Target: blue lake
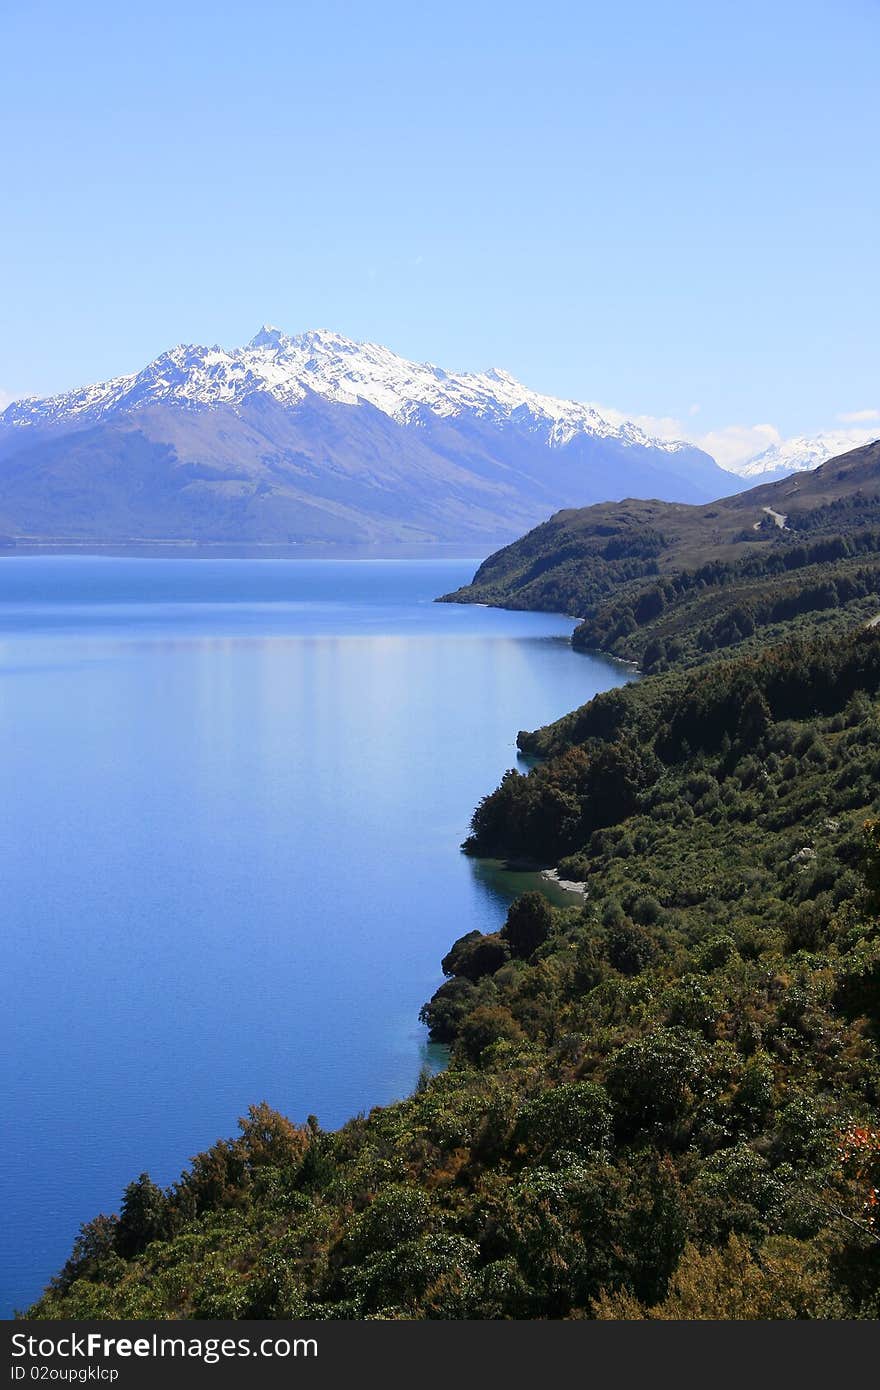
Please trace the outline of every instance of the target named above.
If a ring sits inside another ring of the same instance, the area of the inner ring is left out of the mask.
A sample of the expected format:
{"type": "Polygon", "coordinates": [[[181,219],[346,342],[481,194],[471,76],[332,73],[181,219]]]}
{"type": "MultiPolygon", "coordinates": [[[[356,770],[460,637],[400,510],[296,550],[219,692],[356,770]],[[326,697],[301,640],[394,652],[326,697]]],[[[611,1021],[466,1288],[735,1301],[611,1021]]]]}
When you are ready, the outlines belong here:
{"type": "Polygon", "coordinates": [[[411,1091],[429,1052],[417,1010],[440,981],[439,960],[455,937],[470,929],[494,930],[503,919],[511,886],[458,852],[476,803],[516,761],[515,737],[627,679],[622,667],[570,650],[571,619],[432,603],[472,576],[477,560],[376,561],[42,557],[0,559],[0,732],[3,780],[0,832],[3,918],[2,1027],[4,1141],[0,1169],[3,1220],[2,1313],[29,1303],[64,1261],[81,1221],[117,1207],[122,1187],[144,1169],[163,1185],[176,1178],[191,1155],[233,1132],[248,1105],[263,1099],[299,1121],[314,1112],[326,1127],[411,1091]]]}

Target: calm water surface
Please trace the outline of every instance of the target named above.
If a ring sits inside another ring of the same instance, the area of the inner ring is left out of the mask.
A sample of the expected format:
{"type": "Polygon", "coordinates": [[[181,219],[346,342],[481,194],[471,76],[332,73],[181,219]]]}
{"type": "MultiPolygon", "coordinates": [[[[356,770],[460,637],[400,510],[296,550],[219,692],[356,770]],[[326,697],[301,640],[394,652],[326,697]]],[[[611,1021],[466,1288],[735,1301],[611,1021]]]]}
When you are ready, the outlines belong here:
{"type": "Polygon", "coordinates": [[[626,678],[622,668],[570,650],[568,619],[431,603],[470,577],[476,561],[292,561],[32,557],[0,559],[0,732],[3,779],[0,832],[4,944],[2,1039],[6,1133],[0,1164],[4,1240],[2,1312],[28,1304],[65,1259],[80,1222],[116,1207],[123,1185],[145,1169],[163,1185],[176,1178],[191,1155],[234,1131],[237,1117],[261,1098],[300,1121],[313,1111],[325,1127],[410,1092],[428,1052],[417,1010],[440,981],[439,961],[454,938],[469,929],[494,930],[503,918],[510,889],[458,853],[474,805],[516,761],[515,732],[543,723],[626,678]]]}

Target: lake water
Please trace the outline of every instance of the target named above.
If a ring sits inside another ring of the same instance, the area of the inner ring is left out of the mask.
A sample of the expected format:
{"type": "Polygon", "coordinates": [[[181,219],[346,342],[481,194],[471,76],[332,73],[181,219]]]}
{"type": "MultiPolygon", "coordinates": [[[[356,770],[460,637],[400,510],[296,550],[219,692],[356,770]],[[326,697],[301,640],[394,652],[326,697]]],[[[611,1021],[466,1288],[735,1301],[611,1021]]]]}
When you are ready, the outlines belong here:
{"type": "Polygon", "coordinates": [[[81,1221],[117,1207],[122,1186],[145,1169],[163,1185],[176,1178],[191,1155],[235,1131],[237,1116],[262,1099],[300,1121],[313,1111],[326,1127],[410,1092],[429,1051],[417,1011],[440,981],[439,959],[461,932],[498,928],[511,888],[458,852],[476,803],[516,761],[515,737],[627,678],[621,667],[570,650],[568,618],[431,603],[472,575],[476,561],[187,560],[43,556],[0,559],[0,731],[3,784],[0,829],[3,940],[2,1035],[4,1090],[2,1312],[28,1304],[65,1260],[81,1221]]]}

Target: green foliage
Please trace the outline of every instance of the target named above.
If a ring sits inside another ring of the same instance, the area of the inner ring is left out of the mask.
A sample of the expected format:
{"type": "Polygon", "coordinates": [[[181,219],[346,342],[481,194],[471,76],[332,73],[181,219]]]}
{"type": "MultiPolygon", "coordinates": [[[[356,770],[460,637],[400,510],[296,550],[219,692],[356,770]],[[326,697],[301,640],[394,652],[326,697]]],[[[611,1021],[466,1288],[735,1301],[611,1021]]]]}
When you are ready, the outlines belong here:
{"type": "MultiPolygon", "coordinates": [[[[632,882],[583,908],[534,913],[549,930],[530,955],[474,982],[454,975],[437,993],[456,991],[455,1013],[443,1015],[454,1047],[450,1068],[417,1088],[411,1098],[327,1134],[313,1121],[302,1130],[260,1105],[242,1123],[240,1137],[199,1156],[179,1184],[163,1193],[144,1176],[126,1190],[120,1220],[99,1218],[83,1230],[68,1264],[30,1316],[401,1318],[569,1317],[876,1317],[880,1311],[880,1263],[870,1197],[877,1162],[868,1118],[880,1099],[880,1060],[869,1014],[859,1013],[851,985],[880,939],[872,892],[861,888],[826,919],[821,954],[792,950],[773,920],[784,904],[767,878],[757,899],[737,894],[726,929],[701,924],[702,902],[672,911],[632,882]],[[642,932],[657,948],[630,974],[609,959],[621,943],[642,946],[642,932]]],[[[867,850],[852,837],[872,883],[880,831],[872,821],[867,850]]],[[[635,875],[639,864],[617,859],[612,836],[602,852],[635,875]]]]}
{"type": "Polygon", "coordinates": [[[423,1235],[431,1224],[431,1204],[428,1195],[420,1188],[403,1185],[393,1185],[383,1190],[372,1204],[356,1219],[349,1239],[355,1256],[363,1256],[387,1250],[423,1235]]]}
{"type": "Polygon", "coordinates": [[[519,594],[577,598],[585,545],[592,597],[608,595],[619,642],[654,640],[657,674],[608,693],[519,743],[542,760],[526,775],[511,771],[475,812],[469,850],[556,865],[585,883],[584,905],[562,909],[531,893],[513,903],[501,933],[459,937],[442,962],[446,979],[421,1012],[435,1039],[450,1044],[450,1066],[407,1098],[327,1134],[312,1120],[298,1128],[262,1105],[248,1113],[238,1138],[213,1145],[164,1193],[144,1175],[125,1190],[119,1218],[100,1217],[82,1229],[68,1263],[29,1315],[38,1318],[168,1317],[439,1318],[875,1318],[880,1316],[880,1230],[877,1225],[880,1065],[880,631],[852,625],[846,583],[871,570],[877,530],[859,525],[855,504],[837,505],[784,539],[764,527],[744,551],[674,571],[675,515],[642,503],[595,510],[576,537],[567,513],[481,569],[481,584],[501,590],[519,564],[519,594]],[[718,632],[737,630],[737,649],[722,659],[702,642],[712,604],[718,632]],[[759,605],[777,600],[798,609],[772,641],[759,605]]]}
{"type": "Polygon", "coordinates": [[[485,935],[477,931],[472,931],[456,941],[448,954],[443,958],[442,967],[444,974],[463,978],[474,983],[487,974],[494,974],[509,958],[508,942],[498,933],[485,935]]]}
{"type": "Polygon", "coordinates": [[[115,1252],[126,1260],[141,1254],[152,1241],[161,1239],[168,1231],[170,1223],[167,1198],[164,1192],[151,1181],[147,1173],[142,1173],[138,1179],[128,1185],[123,1195],[119,1219],[115,1226],[114,1243],[115,1252]]]}
{"type": "Polygon", "coordinates": [[[682,1131],[707,1089],[710,1067],[704,1050],[686,1029],[662,1028],[627,1043],[613,1057],[608,1070],[607,1087],[614,1105],[618,1131],[629,1137],[662,1137],[666,1142],[676,1143],[687,1137],[682,1131]]]}
{"type": "Polygon", "coordinates": [[[606,932],[608,958],[612,966],[625,975],[637,975],[651,963],[657,954],[657,945],[649,931],[624,918],[609,925],[606,932]]]}
{"type": "Polygon", "coordinates": [[[460,1033],[463,1022],[470,1012],[477,997],[477,992],[471,982],[462,977],[455,977],[444,984],[420,1010],[420,1020],[427,1025],[435,1042],[450,1043],[460,1033]]]}
{"type": "Polygon", "coordinates": [[[448,599],[578,614],[583,620],[574,637],[576,647],[606,651],[639,664],[653,674],[734,645],[753,643],[758,636],[843,611],[866,620],[876,614],[880,592],[880,499],[877,485],[879,446],[874,443],[803,477],[795,495],[787,481],[745,492],[707,507],[629,500],[564,511],[487,559],[469,584],[448,599]],[[769,513],[774,509],[788,517],[782,530],[769,513]]]}
{"type": "Polygon", "coordinates": [[[495,1044],[503,1042],[517,1043],[525,1037],[523,1030],[510,1010],[503,1006],[486,1004],[477,1006],[465,1019],[459,1036],[464,1054],[473,1064],[480,1065],[486,1050],[495,1044]]]}
{"type": "Polygon", "coordinates": [[[546,898],[538,892],[531,891],[522,895],[512,904],[501,934],[515,957],[528,959],[548,938],[552,930],[553,918],[552,911],[546,898]]]}
{"type": "Polygon", "coordinates": [[[766,1242],[755,1255],[743,1240],[732,1235],[725,1247],[702,1250],[694,1244],[686,1245],[665,1297],[651,1306],[624,1292],[603,1292],[592,1307],[598,1319],[623,1320],[761,1320],[836,1318],[844,1316],[841,1301],[830,1288],[825,1253],[820,1246],[779,1238],[766,1242]]]}
{"type": "Polygon", "coordinates": [[[529,1149],[539,1156],[558,1150],[570,1151],[580,1156],[604,1154],[611,1146],[612,1112],[607,1093],[603,1088],[592,1083],[578,1082],[560,1084],[545,1091],[521,1107],[518,1123],[518,1136],[529,1149]]]}

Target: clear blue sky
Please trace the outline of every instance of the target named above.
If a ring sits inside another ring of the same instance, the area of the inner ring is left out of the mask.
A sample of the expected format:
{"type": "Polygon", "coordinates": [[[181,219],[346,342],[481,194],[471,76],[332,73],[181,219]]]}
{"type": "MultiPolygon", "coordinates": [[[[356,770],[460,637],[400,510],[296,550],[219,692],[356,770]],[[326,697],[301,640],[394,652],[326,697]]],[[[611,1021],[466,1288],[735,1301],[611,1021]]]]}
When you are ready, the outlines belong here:
{"type": "Polygon", "coordinates": [[[719,5],[681,0],[605,3],[340,3],[202,3],[0,0],[0,392],[43,393],[137,368],[175,341],[243,343],[265,319],[290,330],[324,326],[452,367],[504,366],[535,387],[644,414],[698,420],[697,430],[770,420],[785,434],[828,428],[840,415],[880,408],[878,361],[880,212],[879,0],[769,0],[719,5]]]}

